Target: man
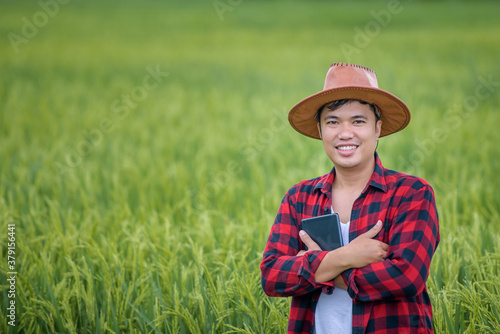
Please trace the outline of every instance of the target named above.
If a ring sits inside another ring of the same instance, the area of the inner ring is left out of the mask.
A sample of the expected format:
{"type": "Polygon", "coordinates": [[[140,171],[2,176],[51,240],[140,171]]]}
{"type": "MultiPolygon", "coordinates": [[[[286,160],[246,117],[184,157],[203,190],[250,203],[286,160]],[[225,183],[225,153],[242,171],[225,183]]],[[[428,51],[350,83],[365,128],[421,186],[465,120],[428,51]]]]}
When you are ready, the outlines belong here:
{"type": "Polygon", "coordinates": [[[334,165],[331,172],[315,179],[303,181],[291,188],[283,199],[267,242],[261,267],[263,290],[270,296],[292,297],[288,328],[289,333],[433,333],[431,305],[426,286],[431,260],[439,241],[438,217],[432,188],[427,182],[419,178],[384,168],[376,152],[378,138],[402,130],[410,122],[410,113],[406,105],[395,96],[379,88],[375,73],[366,67],[343,63],[335,63],[329,68],[323,90],[298,103],[289,111],[289,120],[293,128],[303,135],[322,140],[325,151],[334,165]],[[340,216],[344,246],[331,251],[324,251],[300,228],[303,219],[330,213],[333,209],[340,216]]]}

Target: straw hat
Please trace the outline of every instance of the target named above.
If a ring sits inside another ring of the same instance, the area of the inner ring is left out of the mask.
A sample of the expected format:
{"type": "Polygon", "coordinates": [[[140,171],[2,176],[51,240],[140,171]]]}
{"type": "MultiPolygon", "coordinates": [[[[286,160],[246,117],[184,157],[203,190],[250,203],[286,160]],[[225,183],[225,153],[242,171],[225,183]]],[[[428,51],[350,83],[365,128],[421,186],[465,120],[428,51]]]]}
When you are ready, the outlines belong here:
{"type": "Polygon", "coordinates": [[[375,72],[369,68],[357,65],[345,63],[334,63],[330,67],[327,73],[323,90],[299,102],[290,111],[288,117],[290,123],[295,130],[302,134],[313,138],[320,139],[317,127],[317,120],[314,118],[319,108],[330,102],[343,99],[353,99],[365,101],[376,105],[380,111],[381,115],[382,125],[380,137],[394,133],[401,130],[407,126],[410,120],[410,112],[405,103],[395,96],[388,92],[379,88],[375,72]]]}

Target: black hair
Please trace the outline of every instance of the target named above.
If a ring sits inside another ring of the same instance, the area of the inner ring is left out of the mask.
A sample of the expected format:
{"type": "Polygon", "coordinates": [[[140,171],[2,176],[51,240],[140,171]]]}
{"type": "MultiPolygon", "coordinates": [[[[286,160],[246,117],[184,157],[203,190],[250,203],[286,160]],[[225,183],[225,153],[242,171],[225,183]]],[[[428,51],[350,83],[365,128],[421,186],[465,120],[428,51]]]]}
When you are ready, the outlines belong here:
{"type": "Polygon", "coordinates": [[[319,123],[321,119],[321,115],[324,109],[326,108],[330,111],[334,111],[336,110],[347,103],[352,101],[356,101],[362,104],[366,104],[370,105],[371,108],[374,113],[376,119],[376,123],[381,117],[380,112],[377,106],[376,105],[362,100],[354,99],[343,99],[334,101],[325,104],[319,108],[315,116],[315,118],[319,123]]]}

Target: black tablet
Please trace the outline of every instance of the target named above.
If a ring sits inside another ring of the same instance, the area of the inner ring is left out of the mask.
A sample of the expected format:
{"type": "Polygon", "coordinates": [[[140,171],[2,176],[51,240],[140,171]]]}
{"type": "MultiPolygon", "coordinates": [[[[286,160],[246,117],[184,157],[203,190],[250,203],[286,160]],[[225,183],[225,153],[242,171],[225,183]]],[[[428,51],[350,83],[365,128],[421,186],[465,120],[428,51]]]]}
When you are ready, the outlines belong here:
{"type": "Polygon", "coordinates": [[[309,236],[319,245],[322,250],[330,251],[343,246],[341,229],[339,217],[337,213],[333,213],[320,216],[304,219],[301,222],[301,229],[308,233],[309,236]]]}

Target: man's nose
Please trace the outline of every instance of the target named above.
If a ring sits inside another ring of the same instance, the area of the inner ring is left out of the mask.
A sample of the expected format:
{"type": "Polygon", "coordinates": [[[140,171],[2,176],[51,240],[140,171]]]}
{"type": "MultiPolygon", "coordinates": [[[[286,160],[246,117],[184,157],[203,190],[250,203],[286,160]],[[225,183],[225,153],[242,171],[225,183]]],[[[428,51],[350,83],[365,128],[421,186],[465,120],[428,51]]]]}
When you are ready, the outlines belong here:
{"type": "Polygon", "coordinates": [[[354,132],[352,126],[349,124],[342,123],[340,126],[339,136],[340,139],[348,139],[353,138],[354,134],[354,132]]]}

